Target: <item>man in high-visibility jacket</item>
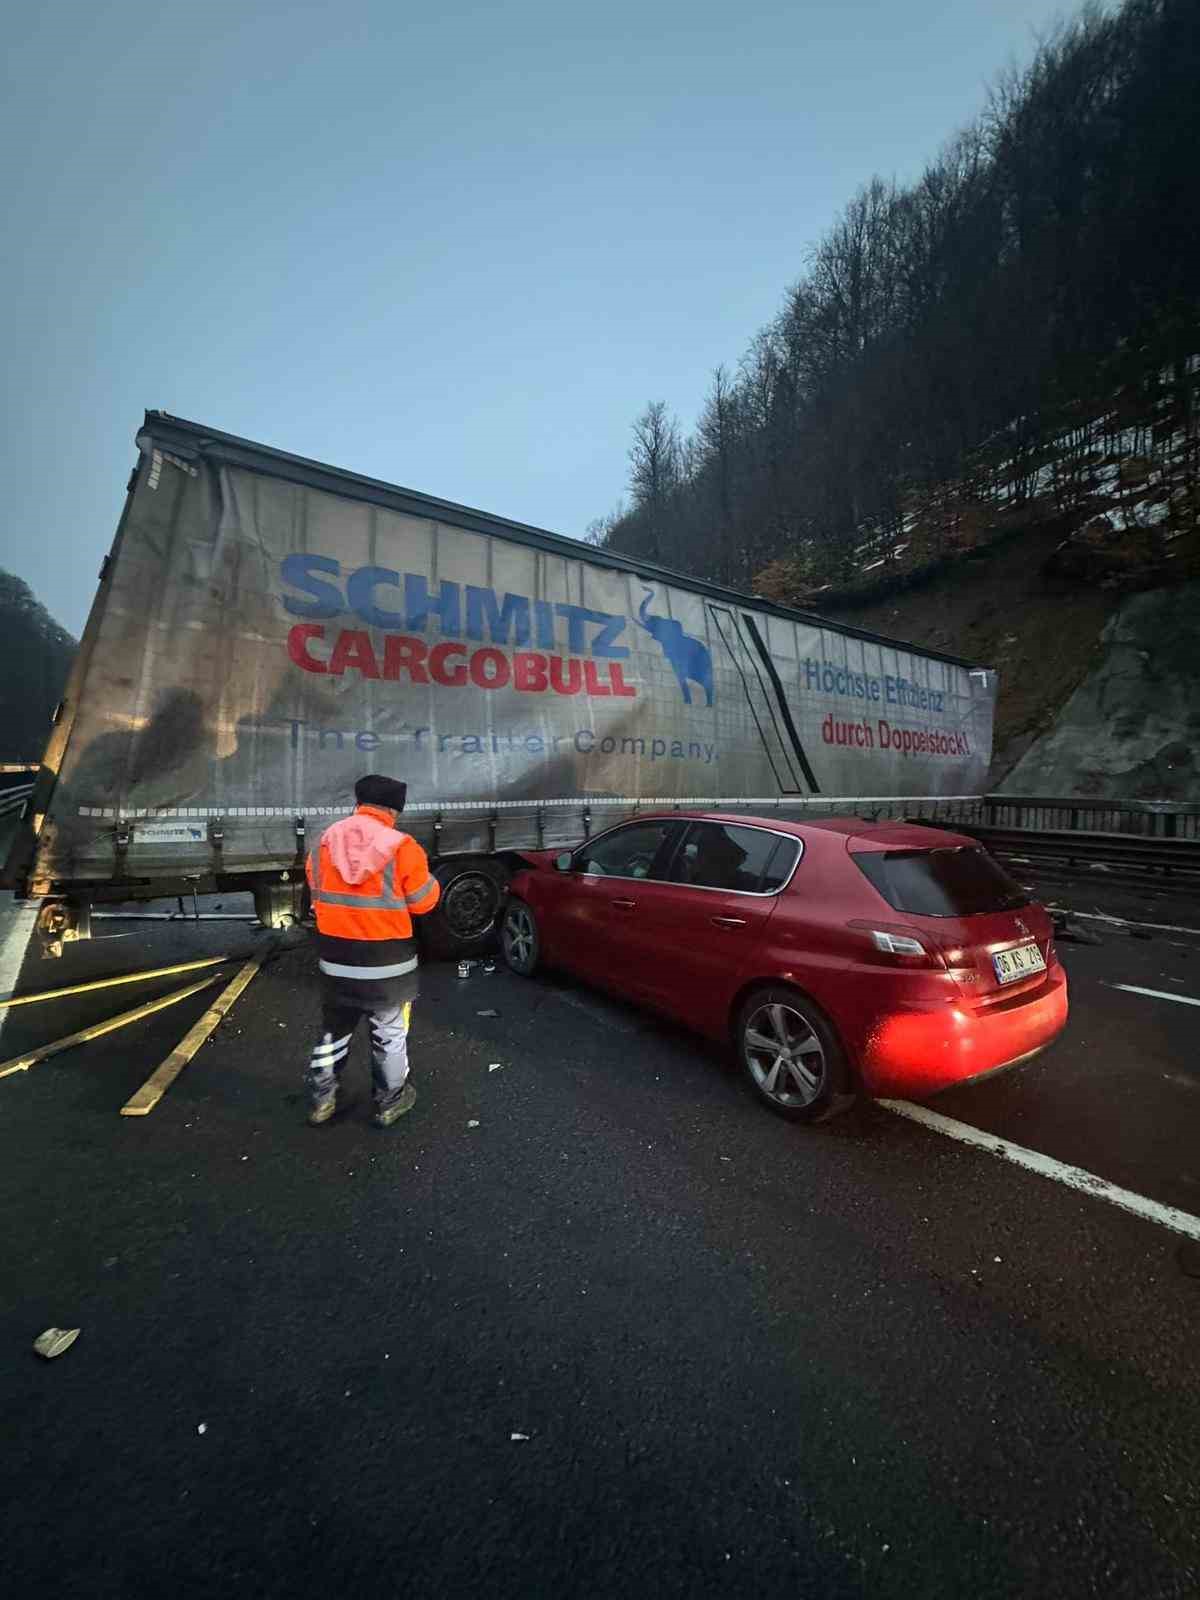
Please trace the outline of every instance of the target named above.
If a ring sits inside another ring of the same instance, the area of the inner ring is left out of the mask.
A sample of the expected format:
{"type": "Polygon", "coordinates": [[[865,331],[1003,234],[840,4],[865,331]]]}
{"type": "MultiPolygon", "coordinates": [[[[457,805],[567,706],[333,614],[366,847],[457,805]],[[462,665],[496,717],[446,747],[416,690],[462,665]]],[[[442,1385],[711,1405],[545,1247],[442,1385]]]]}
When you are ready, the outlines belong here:
{"type": "Polygon", "coordinates": [[[388,1127],[413,1106],[417,1095],[409,1081],[407,1041],[412,1004],[418,989],[418,955],[411,918],[433,911],[441,895],[421,845],[396,826],[406,798],[406,784],[375,774],[360,779],[355,787],[356,808],[352,815],[330,826],[307,858],[307,872],[318,929],[319,966],[322,974],[322,1038],[314,1049],[306,1076],[311,1105],[309,1122],[318,1126],[334,1115],[339,1075],[358,1021],[365,1015],[369,1019],[376,1126],[388,1127]]]}

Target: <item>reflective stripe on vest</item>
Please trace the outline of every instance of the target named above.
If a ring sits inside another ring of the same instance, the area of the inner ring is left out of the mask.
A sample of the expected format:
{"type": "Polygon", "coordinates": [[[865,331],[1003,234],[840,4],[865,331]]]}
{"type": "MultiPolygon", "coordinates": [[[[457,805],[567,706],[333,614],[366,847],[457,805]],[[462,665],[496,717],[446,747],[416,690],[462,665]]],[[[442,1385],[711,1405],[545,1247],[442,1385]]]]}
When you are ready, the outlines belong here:
{"type": "Polygon", "coordinates": [[[366,966],[348,965],[320,960],[319,967],[322,972],[330,976],[339,977],[361,981],[366,981],[399,977],[415,971],[418,966],[418,957],[407,961],[383,966],[366,966]]]}
{"type": "Polygon", "coordinates": [[[313,903],[367,910],[394,910],[422,904],[436,888],[436,881],[432,874],[414,894],[406,895],[398,888],[395,878],[398,862],[398,852],[388,864],[383,875],[384,893],[378,897],[321,890],[320,882],[320,846],[310,853],[312,869],[312,897],[313,903]]]}
{"type": "Polygon", "coordinates": [[[416,893],[404,896],[404,903],[409,907],[415,907],[423,904],[438,888],[436,879],[431,875],[416,893]]]}

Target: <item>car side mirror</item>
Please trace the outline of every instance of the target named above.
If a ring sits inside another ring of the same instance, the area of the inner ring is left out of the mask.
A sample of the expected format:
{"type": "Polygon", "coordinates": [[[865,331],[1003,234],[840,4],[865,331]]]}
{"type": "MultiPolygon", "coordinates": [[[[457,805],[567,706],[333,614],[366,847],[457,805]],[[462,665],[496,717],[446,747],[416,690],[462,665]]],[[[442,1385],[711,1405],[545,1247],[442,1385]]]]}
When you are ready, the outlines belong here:
{"type": "Polygon", "coordinates": [[[562,852],[555,858],[555,866],[558,871],[563,872],[570,871],[573,860],[572,852],[562,852]]]}

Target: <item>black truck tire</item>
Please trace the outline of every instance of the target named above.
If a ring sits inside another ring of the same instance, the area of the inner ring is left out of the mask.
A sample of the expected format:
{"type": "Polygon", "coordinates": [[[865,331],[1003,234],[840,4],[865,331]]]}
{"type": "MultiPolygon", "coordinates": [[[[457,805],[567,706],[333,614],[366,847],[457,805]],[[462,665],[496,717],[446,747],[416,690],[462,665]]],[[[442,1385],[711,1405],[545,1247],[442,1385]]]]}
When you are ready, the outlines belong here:
{"type": "Polygon", "coordinates": [[[441,888],[440,904],[430,913],[415,920],[423,948],[433,958],[462,959],[490,953],[496,949],[496,927],[504,903],[510,875],[503,863],[488,857],[461,857],[440,862],[433,870],[441,888]]]}

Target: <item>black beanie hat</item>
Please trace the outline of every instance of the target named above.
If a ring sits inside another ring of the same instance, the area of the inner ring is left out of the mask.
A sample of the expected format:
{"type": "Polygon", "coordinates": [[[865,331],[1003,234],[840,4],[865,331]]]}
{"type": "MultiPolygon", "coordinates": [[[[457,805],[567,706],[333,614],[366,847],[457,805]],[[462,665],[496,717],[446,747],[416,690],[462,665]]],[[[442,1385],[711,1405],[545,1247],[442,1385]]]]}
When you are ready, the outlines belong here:
{"type": "Polygon", "coordinates": [[[357,803],[363,805],[374,805],[393,810],[398,813],[403,811],[406,802],[407,784],[375,773],[361,778],[355,783],[355,798],[357,803]]]}

